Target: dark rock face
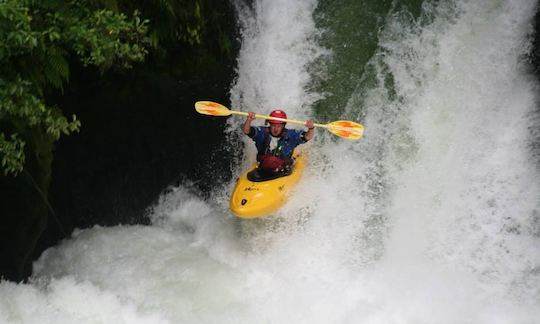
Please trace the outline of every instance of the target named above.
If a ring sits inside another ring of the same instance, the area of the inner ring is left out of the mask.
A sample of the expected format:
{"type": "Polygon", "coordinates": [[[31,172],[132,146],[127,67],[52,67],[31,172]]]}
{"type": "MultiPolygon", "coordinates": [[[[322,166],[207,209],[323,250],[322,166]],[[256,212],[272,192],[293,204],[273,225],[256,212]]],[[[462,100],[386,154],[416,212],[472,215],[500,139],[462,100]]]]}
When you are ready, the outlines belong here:
{"type": "MultiPolygon", "coordinates": [[[[220,81],[206,80],[207,87],[202,88],[187,86],[165,74],[148,76],[143,75],[132,78],[122,77],[109,85],[98,86],[97,97],[80,98],[73,94],[68,105],[79,105],[79,114],[83,126],[81,133],[62,140],[57,147],[53,168],[54,174],[51,190],[51,200],[68,227],[85,227],[97,224],[104,225],[145,223],[144,211],[157,197],[164,188],[180,179],[197,180],[202,188],[210,183],[212,174],[205,172],[213,151],[226,145],[223,130],[226,120],[198,115],[193,107],[195,101],[205,98],[223,102],[227,101],[226,95],[232,72],[232,71],[215,71],[220,81]]],[[[216,171],[222,174],[228,171],[217,164],[216,171]]],[[[224,155],[225,163],[229,159],[224,155]]]]}
{"type": "Polygon", "coordinates": [[[26,163],[25,170],[16,177],[0,177],[0,213],[1,217],[0,226],[0,276],[5,279],[9,279],[18,282],[24,280],[31,271],[31,263],[33,259],[33,251],[41,234],[47,225],[48,205],[46,192],[50,182],[50,169],[52,157],[52,141],[48,138],[41,137],[39,133],[29,130],[22,135],[26,142],[26,163]]]}

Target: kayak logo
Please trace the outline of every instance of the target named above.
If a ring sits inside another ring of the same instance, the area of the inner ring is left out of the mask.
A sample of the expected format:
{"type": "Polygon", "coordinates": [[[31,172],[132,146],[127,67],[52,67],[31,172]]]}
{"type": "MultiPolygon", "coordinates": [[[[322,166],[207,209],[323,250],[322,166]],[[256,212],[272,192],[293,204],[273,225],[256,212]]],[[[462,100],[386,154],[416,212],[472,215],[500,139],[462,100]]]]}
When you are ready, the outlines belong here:
{"type": "Polygon", "coordinates": [[[243,190],[246,191],[259,191],[259,188],[253,187],[247,187],[243,190]]]}

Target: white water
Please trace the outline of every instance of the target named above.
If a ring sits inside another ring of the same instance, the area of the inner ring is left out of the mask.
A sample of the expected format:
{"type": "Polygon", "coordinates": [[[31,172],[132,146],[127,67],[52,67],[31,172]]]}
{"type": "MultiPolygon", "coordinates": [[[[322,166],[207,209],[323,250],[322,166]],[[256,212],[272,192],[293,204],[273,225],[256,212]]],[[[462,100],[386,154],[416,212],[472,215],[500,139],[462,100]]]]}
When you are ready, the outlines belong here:
{"type": "MultiPolygon", "coordinates": [[[[295,195],[279,214],[264,221],[240,222],[228,214],[224,192],[216,193],[211,201],[203,201],[182,187],[166,192],[152,211],[154,226],[99,227],[74,233],[72,238],[49,250],[35,264],[32,284],[0,283],[0,323],[490,323],[537,323],[540,316],[540,243],[538,171],[529,148],[537,86],[525,72],[522,60],[536,5],[535,1],[460,1],[454,6],[439,6],[432,22],[415,25],[399,14],[390,19],[380,39],[381,49],[370,63],[380,81],[392,74],[397,98],[389,96],[384,87],[359,89],[345,110],[354,115],[358,95],[366,101],[366,137],[359,142],[333,141],[318,131],[318,140],[307,146],[311,163],[295,195]]],[[[238,67],[239,78],[231,90],[233,107],[265,113],[275,106],[286,108],[289,115],[300,118],[310,115],[310,107],[321,94],[305,91],[310,78],[307,69],[316,57],[328,53],[314,42],[317,31],[311,17],[316,1],[273,1],[255,1],[255,12],[238,7],[244,32],[238,67]]]]}

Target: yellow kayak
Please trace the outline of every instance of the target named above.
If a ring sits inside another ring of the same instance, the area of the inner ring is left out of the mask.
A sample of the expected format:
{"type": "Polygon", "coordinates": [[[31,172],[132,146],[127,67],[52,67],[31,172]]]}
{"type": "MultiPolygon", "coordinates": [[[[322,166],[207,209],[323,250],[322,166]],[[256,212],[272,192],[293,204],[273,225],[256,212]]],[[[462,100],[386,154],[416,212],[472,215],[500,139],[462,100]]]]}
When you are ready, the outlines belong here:
{"type": "Polygon", "coordinates": [[[230,200],[230,210],[237,216],[241,218],[251,219],[266,216],[274,212],[284,205],[291,190],[299,180],[305,166],[304,156],[296,152],[292,155],[295,160],[291,174],[268,180],[264,180],[260,178],[255,165],[247,172],[240,177],[236,185],[230,200]]]}

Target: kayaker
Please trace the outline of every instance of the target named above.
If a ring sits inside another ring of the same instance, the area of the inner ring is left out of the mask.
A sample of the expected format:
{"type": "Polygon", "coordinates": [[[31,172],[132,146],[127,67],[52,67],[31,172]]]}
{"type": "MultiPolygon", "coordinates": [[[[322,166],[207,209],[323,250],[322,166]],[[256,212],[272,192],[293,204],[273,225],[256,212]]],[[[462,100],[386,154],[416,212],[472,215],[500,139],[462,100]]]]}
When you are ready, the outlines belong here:
{"type": "MultiPolygon", "coordinates": [[[[292,155],[295,148],[299,145],[305,143],[314,137],[314,121],[311,119],[306,121],[305,125],[308,131],[285,128],[286,122],[274,120],[266,120],[266,126],[251,126],[252,121],[256,118],[254,112],[249,112],[245,122],[242,126],[242,131],[254,141],[258,151],[257,160],[259,163],[259,169],[273,173],[279,173],[284,171],[293,164],[292,155]]],[[[272,117],[287,119],[286,113],[281,110],[274,110],[269,114],[272,117]]]]}

